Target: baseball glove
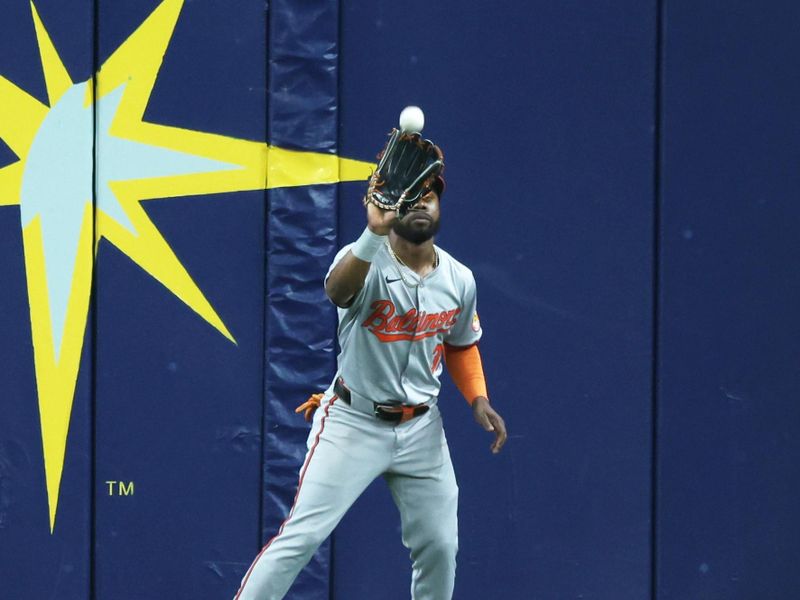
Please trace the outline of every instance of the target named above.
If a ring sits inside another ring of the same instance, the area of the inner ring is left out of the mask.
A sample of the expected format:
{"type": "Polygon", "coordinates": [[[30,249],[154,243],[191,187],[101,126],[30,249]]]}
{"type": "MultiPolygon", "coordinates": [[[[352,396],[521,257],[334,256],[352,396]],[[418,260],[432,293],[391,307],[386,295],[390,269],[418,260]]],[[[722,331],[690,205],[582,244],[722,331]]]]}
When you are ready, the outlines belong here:
{"type": "Polygon", "coordinates": [[[402,133],[394,128],[389,135],[389,139],[383,151],[378,155],[379,163],[369,182],[365,203],[372,203],[385,210],[395,210],[403,214],[428,191],[444,168],[443,155],[439,147],[429,140],[422,139],[418,133],[402,133]]]}

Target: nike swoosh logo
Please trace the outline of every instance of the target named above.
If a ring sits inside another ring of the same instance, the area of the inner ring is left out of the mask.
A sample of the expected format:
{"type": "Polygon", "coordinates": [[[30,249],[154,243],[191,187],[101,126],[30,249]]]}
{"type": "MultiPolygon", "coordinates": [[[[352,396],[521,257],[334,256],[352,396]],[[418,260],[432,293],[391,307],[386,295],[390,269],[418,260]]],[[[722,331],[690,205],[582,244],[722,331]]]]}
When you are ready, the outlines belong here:
{"type": "Polygon", "coordinates": [[[389,284],[396,282],[401,280],[401,278],[389,279],[389,277],[387,275],[385,278],[386,283],[389,284]]]}

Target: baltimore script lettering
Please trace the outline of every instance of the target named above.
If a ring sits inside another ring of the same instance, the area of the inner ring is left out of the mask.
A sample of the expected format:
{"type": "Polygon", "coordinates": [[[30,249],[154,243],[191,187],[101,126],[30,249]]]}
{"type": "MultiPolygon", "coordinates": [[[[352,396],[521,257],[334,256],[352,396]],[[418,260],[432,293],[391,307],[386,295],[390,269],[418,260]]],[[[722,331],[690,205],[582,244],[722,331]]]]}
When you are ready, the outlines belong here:
{"type": "Polygon", "coordinates": [[[414,307],[404,314],[396,314],[396,308],[391,300],[376,300],[371,305],[372,312],[362,325],[367,328],[382,342],[407,341],[415,341],[430,337],[440,333],[445,333],[454,325],[461,310],[460,307],[435,313],[418,312],[414,307]]]}

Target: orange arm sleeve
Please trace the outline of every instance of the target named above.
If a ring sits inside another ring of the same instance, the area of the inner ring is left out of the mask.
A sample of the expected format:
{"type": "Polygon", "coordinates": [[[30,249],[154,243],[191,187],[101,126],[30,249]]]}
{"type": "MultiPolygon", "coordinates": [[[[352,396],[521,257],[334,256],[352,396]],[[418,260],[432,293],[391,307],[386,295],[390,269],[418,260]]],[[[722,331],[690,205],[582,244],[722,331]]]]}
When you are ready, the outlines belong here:
{"type": "Polygon", "coordinates": [[[471,405],[477,397],[482,396],[488,398],[487,389],[480,353],[476,344],[466,347],[458,347],[445,344],[444,349],[445,362],[449,373],[454,382],[467,401],[471,405]]]}

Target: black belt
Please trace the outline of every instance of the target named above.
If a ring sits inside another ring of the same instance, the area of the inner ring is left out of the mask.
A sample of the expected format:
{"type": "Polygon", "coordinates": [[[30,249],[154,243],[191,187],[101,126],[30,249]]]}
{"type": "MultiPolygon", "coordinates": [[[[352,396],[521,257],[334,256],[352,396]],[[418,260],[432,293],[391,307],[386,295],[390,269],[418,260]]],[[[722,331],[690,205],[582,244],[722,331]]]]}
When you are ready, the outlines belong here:
{"type": "MultiPolygon", "coordinates": [[[[391,404],[372,402],[373,406],[373,414],[378,418],[387,421],[402,423],[425,413],[431,408],[426,404],[417,405],[391,404]]],[[[344,383],[342,378],[338,377],[334,384],[333,390],[336,395],[349,405],[351,404],[351,393],[344,383]]]]}

